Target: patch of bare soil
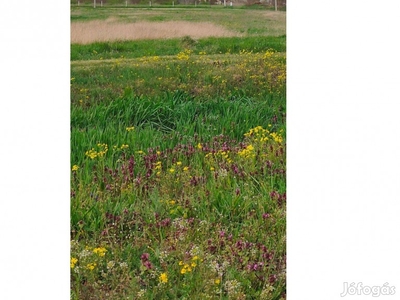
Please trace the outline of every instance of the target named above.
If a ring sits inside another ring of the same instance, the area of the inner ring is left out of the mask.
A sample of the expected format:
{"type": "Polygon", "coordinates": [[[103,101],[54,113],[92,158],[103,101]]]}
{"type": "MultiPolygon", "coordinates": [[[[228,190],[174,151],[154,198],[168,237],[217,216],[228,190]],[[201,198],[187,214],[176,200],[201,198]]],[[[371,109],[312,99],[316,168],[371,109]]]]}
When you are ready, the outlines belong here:
{"type": "Polygon", "coordinates": [[[108,20],[104,21],[76,22],[71,23],[71,43],[86,44],[94,42],[122,40],[155,39],[162,39],[189,36],[194,39],[213,36],[216,37],[239,36],[237,32],[230,31],[221,26],[210,23],[204,22],[199,23],[180,21],[152,22],[118,23],[113,20],[108,20]]]}

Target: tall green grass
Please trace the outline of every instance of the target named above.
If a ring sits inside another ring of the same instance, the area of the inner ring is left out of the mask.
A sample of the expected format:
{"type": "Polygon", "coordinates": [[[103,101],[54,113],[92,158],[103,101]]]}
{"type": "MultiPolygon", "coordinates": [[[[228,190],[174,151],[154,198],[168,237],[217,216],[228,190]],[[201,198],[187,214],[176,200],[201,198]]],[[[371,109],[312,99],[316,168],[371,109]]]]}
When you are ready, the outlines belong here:
{"type": "Polygon", "coordinates": [[[99,42],[87,45],[71,44],[71,60],[93,60],[119,58],[122,56],[126,58],[136,58],[146,56],[158,56],[175,55],[182,51],[189,48],[196,53],[205,52],[208,54],[222,54],[229,53],[236,54],[243,50],[246,51],[260,52],[272,49],[278,52],[286,52],[286,36],[280,36],[278,37],[271,36],[267,37],[247,37],[241,38],[237,37],[215,38],[207,38],[196,40],[196,41],[189,38],[179,39],[167,39],[162,42],[155,40],[144,40],[116,42],[99,42]]]}
{"type": "Polygon", "coordinates": [[[84,153],[96,144],[101,142],[111,145],[119,145],[123,143],[131,143],[133,150],[144,150],[158,145],[162,149],[170,148],[179,140],[184,143],[190,142],[195,134],[199,135],[203,140],[207,140],[216,135],[224,134],[234,139],[240,140],[248,129],[261,125],[265,127],[269,124],[274,123],[274,130],[284,128],[284,120],[285,103],[272,97],[262,100],[246,97],[218,98],[211,101],[199,103],[192,99],[191,95],[178,91],[173,93],[167,93],[164,97],[148,98],[143,96],[129,95],[98,105],[85,109],[81,107],[72,107],[71,114],[71,146],[73,150],[71,160],[75,164],[80,164],[84,159],[84,153]],[[132,140],[126,138],[126,127],[134,126],[145,130],[146,134],[135,137],[131,134],[132,140]],[[164,141],[159,140],[163,133],[170,137],[164,141]],[[141,142],[135,144],[135,140],[141,142]]]}

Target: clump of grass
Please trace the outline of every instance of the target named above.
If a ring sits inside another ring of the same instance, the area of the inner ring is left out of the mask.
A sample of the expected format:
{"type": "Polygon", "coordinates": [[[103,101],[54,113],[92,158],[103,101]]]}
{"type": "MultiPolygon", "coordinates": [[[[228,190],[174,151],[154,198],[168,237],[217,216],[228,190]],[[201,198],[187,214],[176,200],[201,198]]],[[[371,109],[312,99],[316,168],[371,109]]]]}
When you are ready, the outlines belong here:
{"type": "Polygon", "coordinates": [[[190,49],[194,47],[196,44],[198,42],[189,36],[184,36],[186,37],[183,37],[181,41],[181,46],[182,44],[183,49],[190,49]]]}

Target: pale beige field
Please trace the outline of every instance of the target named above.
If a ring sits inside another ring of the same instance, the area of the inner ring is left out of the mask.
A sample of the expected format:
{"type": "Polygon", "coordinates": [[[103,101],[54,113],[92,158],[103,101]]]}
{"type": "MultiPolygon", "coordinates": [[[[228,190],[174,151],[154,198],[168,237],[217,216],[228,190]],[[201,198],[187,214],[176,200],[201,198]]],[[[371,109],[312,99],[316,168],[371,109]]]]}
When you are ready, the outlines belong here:
{"type": "Polygon", "coordinates": [[[71,43],[87,44],[94,42],[122,40],[153,39],[159,39],[189,36],[194,39],[208,37],[212,36],[217,37],[240,36],[240,34],[236,32],[228,30],[221,26],[212,23],[206,22],[169,21],[159,22],[149,22],[143,21],[131,23],[120,23],[111,18],[105,21],[98,20],[87,22],[75,22],[71,23],[71,43]]]}

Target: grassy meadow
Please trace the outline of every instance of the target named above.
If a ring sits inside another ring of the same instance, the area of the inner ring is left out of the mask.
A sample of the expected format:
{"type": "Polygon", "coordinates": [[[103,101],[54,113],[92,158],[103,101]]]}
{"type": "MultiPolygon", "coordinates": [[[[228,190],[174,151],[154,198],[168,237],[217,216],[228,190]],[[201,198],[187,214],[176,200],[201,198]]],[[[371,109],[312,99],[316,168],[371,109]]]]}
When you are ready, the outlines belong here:
{"type": "Polygon", "coordinates": [[[164,8],[140,9],[75,7],[71,8],[71,23],[113,20],[118,23],[141,21],[152,22],[161,26],[167,21],[184,19],[198,26],[196,22],[210,22],[228,28],[227,20],[237,25],[227,29],[237,33],[233,36],[194,38],[189,36],[101,41],[71,44],[71,260],[71,299],[286,299],[286,45],[284,12],[271,12],[260,10],[208,8],[202,15],[200,9],[180,8],[179,13],[164,8]],[[270,29],[268,24],[274,24],[275,29],[270,29]]]}

